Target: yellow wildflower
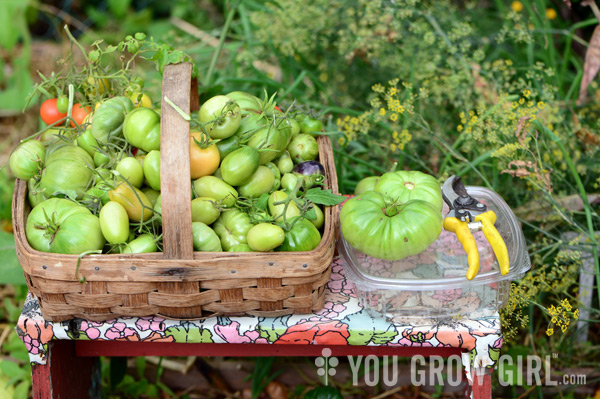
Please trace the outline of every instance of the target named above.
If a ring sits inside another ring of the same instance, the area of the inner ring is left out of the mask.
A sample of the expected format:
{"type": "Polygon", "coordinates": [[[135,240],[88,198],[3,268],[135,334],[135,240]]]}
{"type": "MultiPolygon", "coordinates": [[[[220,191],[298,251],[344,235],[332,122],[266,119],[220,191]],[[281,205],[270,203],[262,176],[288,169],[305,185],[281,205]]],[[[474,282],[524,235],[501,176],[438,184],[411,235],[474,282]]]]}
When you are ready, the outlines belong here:
{"type": "Polygon", "coordinates": [[[511,4],[511,9],[515,12],[521,12],[524,8],[523,4],[519,1],[513,1],[511,4]]]}
{"type": "Polygon", "coordinates": [[[523,91],[523,95],[526,99],[527,98],[531,95],[531,91],[528,89],[527,89],[523,91]]]}
{"type": "Polygon", "coordinates": [[[572,307],[569,302],[567,298],[564,298],[561,302],[566,311],[570,311],[572,308],[572,307]]]}
{"type": "Polygon", "coordinates": [[[549,336],[553,335],[554,331],[553,328],[549,328],[546,330],[546,334],[549,336]]]}
{"type": "Polygon", "coordinates": [[[390,120],[393,122],[396,122],[398,118],[398,115],[395,113],[394,113],[390,116],[390,120]]]}
{"type": "Polygon", "coordinates": [[[390,97],[391,96],[392,96],[396,94],[397,93],[397,89],[395,87],[391,87],[389,90],[390,97]]]}
{"type": "Polygon", "coordinates": [[[386,90],[385,89],[381,84],[377,83],[372,86],[372,90],[377,93],[382,93],[386,90]]]}
{"type": "Polygon", "coordinates": [[[395,152],[397,148],[396,144],[392,143],[391,142],[390,147],[391,151],[394,152],[395,152]]]}
{"type": "Polygon", "coordinates": [[[545,108],[545,103],[543,101],[539,101],[537,104],[538,109],[542,110],[543,109],[545,108]]]}
{"type": "Polygon", "coordinates": [[[547,8],[545,12],[546,16],[549,20],[553,20],[557,18],[557,13],[554,9],[550,8],[547,8]]]}
{"type": "Polygon", "coordinates": [[[576,319],[576,321],[579,317],[579,309],[576,309],[573,315],[574,319],[576,319]]]}
{"type": "Polygon", "coordinates": [[[385,116],[386,112],[386,110],[382,107],[381,109],[380,107],[379,113],[381,116],[385,116]]]}
{"type": "Polygon", "coordinates": [[[462,125],[458,125],[457,127],[457,131],[460,132],[463,130],[463,126],[462,125]]]}

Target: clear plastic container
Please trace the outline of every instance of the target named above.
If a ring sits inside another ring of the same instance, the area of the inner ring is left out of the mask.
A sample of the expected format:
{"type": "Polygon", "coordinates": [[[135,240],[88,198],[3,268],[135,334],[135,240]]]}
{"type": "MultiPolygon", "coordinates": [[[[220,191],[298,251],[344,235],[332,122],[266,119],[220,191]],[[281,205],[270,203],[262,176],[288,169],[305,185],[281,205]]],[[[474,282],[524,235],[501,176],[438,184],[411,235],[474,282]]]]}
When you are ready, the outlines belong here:
{"type": "MultiPolygon", "coordinates": [[[[439,319],[469,317],[475,318],[493,315],[504,305],[510,293],[510,281],[521,278],[530,268],[530,260],[522,230],[512,210],[496,192],[482,187],[467,186],[468,193],[488,206],[497,216],[496,227],[507,246],[510,265],[509,273],[502,276],[492,248],[481,231],[474,233],[480,256],[480,267],[478,275],[470,281],[465,278],[468,266],[466,253],[455,234],[443,230],[439,238],[422,253],[396,261],[389,261],[371,257],[351,247],[341,235],[338,247],[348,279],[354,282],[362,304],[369,312],[397,321],[414,317],[439,319]]],[[[447,216],[448,208],[444,203],[443,216],[447,216]]]]}

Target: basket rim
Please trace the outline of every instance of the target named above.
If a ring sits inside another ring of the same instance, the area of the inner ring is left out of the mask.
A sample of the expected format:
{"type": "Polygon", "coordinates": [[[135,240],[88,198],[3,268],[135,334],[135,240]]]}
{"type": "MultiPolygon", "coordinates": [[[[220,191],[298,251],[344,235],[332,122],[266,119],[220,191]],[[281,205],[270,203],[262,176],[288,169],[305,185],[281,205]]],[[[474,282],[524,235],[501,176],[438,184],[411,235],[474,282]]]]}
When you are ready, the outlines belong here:
{"type": "MultiPolygon", "coordinates": [[[[255,278],[264,277],[265,272],[260,275],[244,272],[243,268],[231,269],[231,264],[236,261],[239,266],[244,262],[258,263],[264,261],[264,271],[271,277],[304,277],[320,273],[328,267],[334,251],[335,231],[339,206],[325,206],[324,213],[325,218],[324,229],[321,241],[317,247],[311,251],[293,252],[194,252],[194,259],[165,259],[162,252],[138,254],[91,254],[81,258],[78,275],[85,275],[87,281],[159,281],[158,276],[153,280],[147,277],[142,280],[131,276],[126,272],[119,278],[107,278],[102,272],[109,266],[109,270],[129,266],[129,270],[136,270],[150,263],[160,277],[160,281],[201,281],[214,279],[214,274],[209,272],[216,267],[230,269],[227,273],[218,273],[220,279],[237,278],[255,278]],[[199,271],[209,274],[206,278],[200,278],[199,271]],[[297,263],[298,267],[291,267],[291,263],[297,263]],[[282,264],[286,265],[285,269],[280,268],[282,264]]],[[[48,253],[35,250],[27,241],[25,233],[27,205],[27,182],[17,179],[13,196],[12,210],[16,249],[21,266],[26,274],[46,278],[68,281],[80,281],[75,276],[75,271],[80,255],[48,253]]],[[[326,151],[332,156],[331,142],[327,136],[318,136],[320,159],[329,175],[326,187],[338,194],[337,179],[333,163],[326,161],[326,151]]],[[[138,276],[143,273],[134,273],[138,276]]]]}

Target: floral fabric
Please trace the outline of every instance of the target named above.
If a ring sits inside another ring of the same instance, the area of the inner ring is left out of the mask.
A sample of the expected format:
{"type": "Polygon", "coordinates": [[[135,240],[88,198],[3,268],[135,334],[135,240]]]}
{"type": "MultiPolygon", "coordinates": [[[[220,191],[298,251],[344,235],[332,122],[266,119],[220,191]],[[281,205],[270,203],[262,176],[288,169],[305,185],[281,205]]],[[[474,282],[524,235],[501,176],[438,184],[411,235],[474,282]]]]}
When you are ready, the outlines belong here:
{"type": "Polygon", "coordinates": [[[502,343],[500,323],[498,314],[477,319],[443,320],[430,320],[426,322],[421,318],[412,322],[391,322],[382,317],[377,317],[363,309],[356,295],[353,283],[345,278],[342,263],[335,257],[332,266],[332,276],[326,288],[326,303],[322,310],[313,314],[284,316],[275,318],[257,317],[215,317],[191,321],[176,321],[155,317],[126,317],[100,322],[96,322],[79,319],[54,323],[43,320],[36,296],[29,294],[16,328],[29,353],[32,364],[45,364],[49,341],[57,339],[176,342],[199,343],[223,343],[321,345],[366,345],[389,346],[453,347],[466,349],[468,353],[463,357],[469,361],[464,367],[493,367],[497,360],[502,343]]]}

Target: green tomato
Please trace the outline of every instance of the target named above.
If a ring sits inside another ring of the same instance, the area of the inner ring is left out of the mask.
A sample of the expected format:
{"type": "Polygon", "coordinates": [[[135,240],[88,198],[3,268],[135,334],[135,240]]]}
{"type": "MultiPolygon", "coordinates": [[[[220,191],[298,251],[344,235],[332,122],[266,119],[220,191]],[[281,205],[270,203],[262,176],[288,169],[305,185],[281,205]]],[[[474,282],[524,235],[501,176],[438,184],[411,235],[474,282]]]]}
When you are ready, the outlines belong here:
{"type": "Polygon", "coordinates": [[[388,196],[394,200],[404,203],[413,200],[422,200],[431,203],[440,213],[443,206],[443,201],[439,182],[433,176],[417,171],[398,171],[396,172],[390,172],[383,174],[375,187],[376,191],[388,196]]]}
{"type": "Polygon", "coordinates": [[[110,201],[109,194],[108,194],[111,189],[110,186],[103,182],[99,182],[97,185],[87,190],[84,195],[84,199],[90,203],[89,209],[99,209],[100,205],[104,205],[110,201]]]}
{"type": "Polygon", "coordinates": [[[136,238],[121,247],[121,253],[126,254],[148,253],[157,252],[158,249],[155,238],[150,234],[142,234],[136,238]]]}
{"type": "Polygon", "coordinates": [[[281,181],[281,188],[286,191],[291,192],[295,187],[297,183],[298,179],[296,174],[290,173],[286,173],[282,176],[281,181]]]}
{"type": "Polygon", "coordinates": [[[77,145],[85,150],[89,155],[93,157],[100,147],[94,135],[93,134],[91,129],[86,129],[76,140],[77,145]]]}
{"type": "Polygon", "coordinates": [[[261,111],[261,107],[262,101],[258,98],[248,93],[240,91],[234,91],[227,94],[225,96],[235,101],[239,105],[241,114],[242,116],[261,111]]]}
{"type": "Polygon", "coordinates": [[[234,135],[228,138],[220,140],[216,143],[220,158],[222,160],[229,154],[234,151],[240,148],[240,137],[238,134],[234,134],[234,135]]]}
{"type": "Polygon", "coordinates": [[[46,145],[47,145],[61,141],[66,142],[73,138],[73,133],[67,130],[63,130],[59,128],[52,128],[45,131],[40,137],[40,141],[46,145]]]}
{"type": "Polygon", "coordinates": [[[288,152],[284,151],[277,161],[277,166],[281,173],[281,174],[290,173],[291,173],[294,167],[294,164],[288,152]]]}
{"type": "Polygon", "coordinates": [[[389,260],[397,260],[420,253],[438,238],[442,229],[442,212],[429,202],[421,200],[411,200],[405,203],[391,202],[386,200],[384,195],[375,191],[367,191],[361,195],[350,199],[342,208],[340,216],[342,234],[344,238],[352,247],[372,257],[389,260]]]}
{"type": "Polygon", "coordinates": [[[64,145],[51,153],[46,160],[46,165],[42,173],[39,188],[44,191],[45,196],[49,197],[60,194],[64,194],[81,199],[89,186],[94,176],[93,169],[93,161],[86,151],[73,145],[64,145]]]}
{"type": "Polygon", "coordinates": [[[282,244],[276,248],[276,251],[292,251],[296,252],[303,251],[311,251],[318,246],[321,240],[321,236],[317,228],[309,221],[305,219],[299,219],[290,230],[285,233],[285,238],[282,244]]]}
{"type": "Polygon", "coordinates": [[[224,207],[231,207],[236,203],[238,196],[238,192],[233,187],[217,177],[213,176],[204,176],[195,180],[193,184],[193,190],[196,197],[209,197],[218,201],[224,207]]]}
{"type": "Polygon", "coordinates": [[[109,201],[104,205],[100,211],[99,217],[101,230],[104,237],[108,243],[115,244],[126,242],[129,236],[129,219],[126,210],[122,205],[114,201],[109,201]]]}
{"type": "Polygon", "coordinates": [[[319,229],[323,226],[324,222],[324,214],[320,207],[319,206],[315,204],[313,208],[315,211],[316,215],[316,219],[309,221],[318,229],[319,229]]]}
{"type": "Polygon", "coordinates": [[[44,146],[40,141],[34,140],[30,140],[20,144],[14,149],[9,158],[9,165],[12,172],[16,177],[22,180],[29,180],[40,172],[43,166],[46,154],[46,150],[44,146]]]}
{"type": "Polygon", "coordinates": [[[135,187],[139,189],[142,185],[144,180],[144,171],[140,163],[137,158],[131,157],[123,157],[117,164],[115,168],[120,174],[120,178],[127,181],[135,187]]]}
{"type": "Polygon", "coordinates": [[[233,186],[239,186],[249,181],[252,176],[256,171],[259,165],[259,153],[255,148],[248,146],[244,146],[229,154],[221,161],[220,172],[225,182],[233,186]]]}
{"type": "Polygon", "coordinates": [[[282,244],[285,238],[285,231],[280,227],[270,223],[259,223],[250,229],[247,234],[247,241],[249,246],[253,251],[266,252],[274,249],[282,244]]]}
{"type": "Polygon", "coordinates": [[[212,139],[223,139],[232,136],[240,126],[241,118],[241,113],[239,105],[232,99],[226,96],[220,95],[211,98],[202,105],[198,113],[198,120],[203,123],[206,131],[212,139]]]}
{"type": "Polygon", "coordinates": [[[39,187],[39,183],[34,177],[28,181],[28,199],[29,203],[32,208],[36,206],[43,201],[47,199],[43,191],[39,187]]]}
{"type": "Polygon", "coordinates": [[[143,164],[143,170],[144,176],[149,185],[152,189],[160,191],[161,187],[160,172],[160,151],[156,150],[152,150],[145,156],[143,164]]]}
{"type": "Polygon", "coordinates": [[[160,195],[160,192],[155,190],[151,188],[146,188],[142,189],[142,191],[147,196],[151,203],[153,207],[155,206],[157,199],[160,195]]]}
{"type": "Polygon", "coordinates": [[[271,125],[260,129],[251,136],[248,142],[248,146],[256,148],[260,154],[260,164],[263,165],[273,160],[281,155],[290,141],[291,134],[289,129],[284,129],[276,128],[271,125]]]}
{"type": "Polygon", "coordinates": [[[290,131],[292,139],[294,137],[301,132],[301,129],[300,124],[297,120],[292,118],[287,118],[289,119],[285,119],[285,123],[288,125],[291,130],[292,131],[290,131]]]}
{"type": "Polygon", "coordinates": [[[239,136],[241,142],[247,142],[250,137],[261,129],[267,127],[271,125],[271,119],[264,114],[255,112],[244,116],[241,120],[240,125],[235,134],[235,136],[239,136]]]}
{"type": "Polygon", "coordinates": [[[277,166],[273,163],[269,162],[264,165],[267,167],[273,172],[274,179],[272,188],[268,191],[271,192],[279,189],[281,185],[281,173],[277,166]]]}
{"type": "Polygon", "coordinates": [[[62,95],[57,98],[56,107],[58,112],[63,114],[68,112],[68,109],[69,101],[66,95],[62,95]]]}
{"type": "Polygon", "coordinates": [[[213,226],[214,232],[220,237],[222,248],[226,251],[235,246],[241,244],[247,244],[247,236],[248,232],[253,226],[250,217],[245,213],[236,209],[224,210],[213,226]]]}
{"type": "Polygon", "coordinates": [[[88,251],[101,250],[105,244],[105,240],[102,234],[99,219],[86,208],[66,199],[58,198],[52,198],[42,202],[32,209],[27,219],[26,226],[26,236],[31,246],[38,251],[68,254],[78,254],[88,251]]]}
{"type": "Polygon", "coordinates": [[[309,134],[313,136],[317,135],[323,131],[323,125],[321,121],[317,119],[311,118],[307,115],[303,115],[298,120],[300,128],[300,132],[304,134],[309,134]]]}
{"type": "Polygon", "coordinates": [[[213,229],[201,222],[192,222],[193,241],[194,251],[213,252],[221,252],[222,250],[220,239],[213,229]]]}
{"type": "Polygon", "coordinates": [[[272,189],[275,181],[275,177],[272,171],[269,167],[261,165],[246,183],[238,187],[238,191],[241,196],[248,198],[256,198],[265,193],[269,193],[272,189]]]}
{"type": "Polygon", "coordinates": [[[239,244],[231,247],[226,251],[229,252],[253,252],[251,248],[250,248],[248,244],[239,244]]]}
{"type": "Polygon", "coordinates": [[[365,192],[367,191],[371,191],[375,190],[375,188],[380,178],[379,176],[369,176],[359,181],[355,189],[354,194],[356,196],[360,195],[365,192]]]}
{"type": "Polygon", "coordinates": [[[135,109],[127,114],[123,123],[123,133],[126,140],[133,146],[141,149],[147,152],[160,149],[160,116],[152,109],[144,107],[140,107],[135,109]]]}
{"type": "Polygon", "coordinates": [[[134,108],[133,104],[129,98],[124,96],[117,96],[109,99],[103,102],[93,114],[92,125],[92,134],[99,142],[106,143],[113,137],[119,136],[123,131],[126,114],[134,108]]]}
{"type": "Polygon", "coordinates": [[[294,163],[298,164],[302,162],[314,160],[318,157],[318,144],[315,138],[307,134],[301,133],[294,137],[289,144],[287,148],[294,163]]]}
{"type": "Polygon", "coordinates": [[[99,168],[100,167],[106,166],[110,163],[111,159],[109,156],[99,151],[96,151],[93,156],[93,160],[95,167],[99,168]]]}
{"type": "Polygon", "coordinates": [[[288,198],[288,194],[283,191],[275,191],[271,193],[268,199],[268,206],[269,212],[276,222],[280,222],[284,220],[284,211],[285,213],[285,222],[291,222],[291,219],[295,217],[300,216],[300,211],[294,201],[290,201],[287,206],[283,203],[278,204],[278,202],[284,201],[288,198]]]}
{"type": "Polygon", "coordinates": [[[213,223],[217,220],[221,213],[216,204],[215,199],[208,197],[199,197],[192,200],[191,204],[192,214],[192,222],[201,222],[207,225],[209,225],[213,223]]]}

